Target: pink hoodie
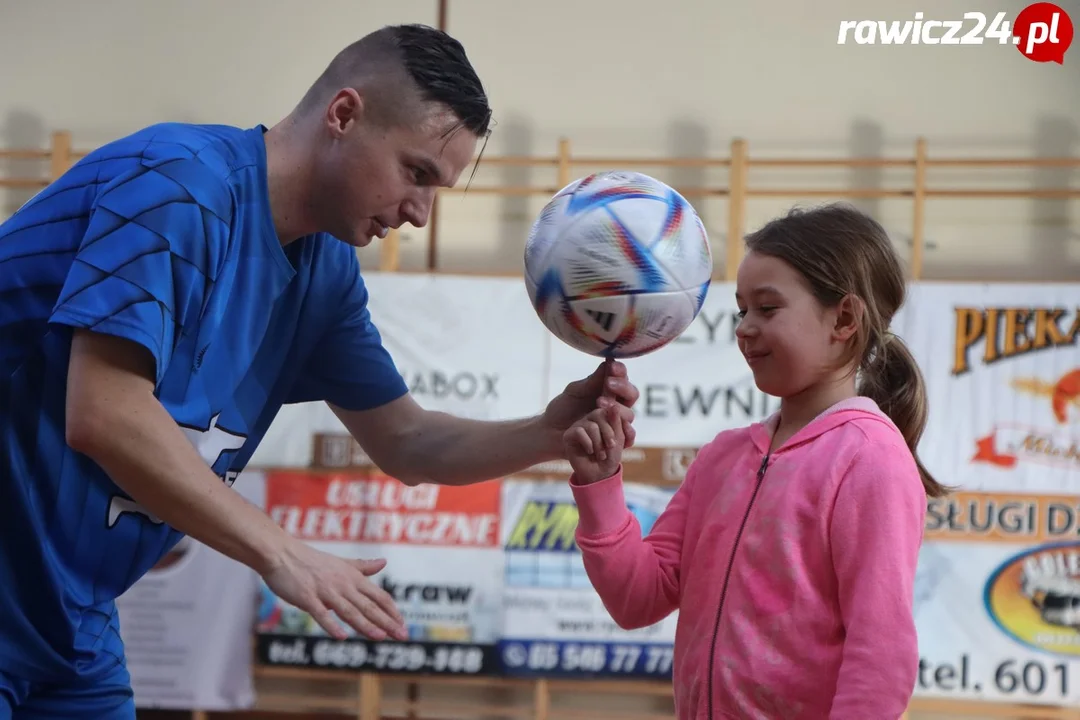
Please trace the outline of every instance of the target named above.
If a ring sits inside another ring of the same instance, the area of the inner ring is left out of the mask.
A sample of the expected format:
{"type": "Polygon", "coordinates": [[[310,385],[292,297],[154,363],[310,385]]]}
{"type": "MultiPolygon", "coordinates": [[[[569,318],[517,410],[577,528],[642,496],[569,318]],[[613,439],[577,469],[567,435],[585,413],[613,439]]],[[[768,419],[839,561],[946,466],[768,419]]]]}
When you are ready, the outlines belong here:
{"type": "Polygon", "coordinates": [[[919,662],[913,614],[913,586],[927,500],[914,459],[896,427],[869,398],[857,397],[833,406],[767,457],[771,431],[778,418],[722,433],[700,450],[684,481],[646,538],[624,502],[621,474],[585,487],[570,481],[580,514],[577,537],[589,578],[615,622],[626,629],[647,626],[678,610],[673,669],[676,710],[679,719],[829,720],[893,720],[903,715],[914,688],[919,662]]]}

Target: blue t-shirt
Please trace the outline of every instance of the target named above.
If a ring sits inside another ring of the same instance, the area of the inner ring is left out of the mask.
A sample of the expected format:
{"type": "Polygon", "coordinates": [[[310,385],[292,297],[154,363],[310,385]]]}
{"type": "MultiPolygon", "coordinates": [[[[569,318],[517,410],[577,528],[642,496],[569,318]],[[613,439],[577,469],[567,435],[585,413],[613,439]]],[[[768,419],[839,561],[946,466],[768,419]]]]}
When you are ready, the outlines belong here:
{"type": "Polygon", "coordinates": [[[123,655],[114,600],[170,550],[181,535],[140,509],[94,462],[70,449],[65,442],[65,393],[72,332],[75,327],[120,336],[147,348],[156,361],[156,395],[217,475],[230,484],[253,453],[282,404],[324,400],[351,410],[372,409],[404,395],[406,387],[371,321],[357,257],[351,246],[322,233],[281,246],[273,226],[267,188],[264,129],[163,123],[97,149],[0,226],[0,669],[30,681],[107,671],[123,655]]]}

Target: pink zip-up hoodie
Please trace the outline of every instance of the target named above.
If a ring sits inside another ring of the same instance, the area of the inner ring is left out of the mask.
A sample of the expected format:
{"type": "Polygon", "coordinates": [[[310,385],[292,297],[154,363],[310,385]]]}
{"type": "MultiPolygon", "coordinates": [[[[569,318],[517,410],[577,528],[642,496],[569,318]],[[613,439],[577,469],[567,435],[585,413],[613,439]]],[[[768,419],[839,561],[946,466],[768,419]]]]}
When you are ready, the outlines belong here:
{"type": "Polygon", "coordinates": [[[721,433],[699,451],[685,479],[645,539],[624,501],[621,474],[586,486],[569,479],[579,509],[578,542],[589,578],[615,622],[627,629],[651,625],[678,609],[673,665],[674,697],[679,719],[828,720],[894,720],[904,713],[915,686],[919,661],[913,613],[913,587],[927,501],[915,461],[897,428],[868,397],[856,397],[834,405],[769,455],[770,438],[778,418],[721,433]]]}

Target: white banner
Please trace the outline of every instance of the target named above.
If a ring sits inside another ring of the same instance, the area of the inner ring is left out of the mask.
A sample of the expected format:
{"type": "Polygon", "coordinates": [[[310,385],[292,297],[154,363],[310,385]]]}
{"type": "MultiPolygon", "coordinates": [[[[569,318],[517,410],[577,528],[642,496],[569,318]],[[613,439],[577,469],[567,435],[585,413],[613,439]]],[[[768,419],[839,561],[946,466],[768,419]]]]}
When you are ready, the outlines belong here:
{"type": "Polygon", "coordinates": [[[913,287],[907,319],[897,330],[910,344],[927,382],[930,412],[928,426],[919,449],[930,467],[945,483],[969,489],[1080,493],[1080,285],[1020,284],[981,285],[928,283],[913,287]]]}
{"type": "MultiPolygon", "coordinates": [[[[252,570],[187,537],[117,600],[127,661],[137,707],[144,708],[222,711],[251,708],[254,702],[250,647],[259,579],[252,570]]],[[[241,473],[233,487],[260,508],[262,503],[262,478],[259,473],[241,473]]]]}
{"type": "Polygon", "coordinates": [[[389,350],[419,405],[477,419],[500,419],[532,415],[544,409],[550,391],[540,379],[545,376],[550,338],[531,307],[522,280],[495,277],[478,283],[476,278],[377,274],[366,280],[371,294],[371,314],[389,350]]]}

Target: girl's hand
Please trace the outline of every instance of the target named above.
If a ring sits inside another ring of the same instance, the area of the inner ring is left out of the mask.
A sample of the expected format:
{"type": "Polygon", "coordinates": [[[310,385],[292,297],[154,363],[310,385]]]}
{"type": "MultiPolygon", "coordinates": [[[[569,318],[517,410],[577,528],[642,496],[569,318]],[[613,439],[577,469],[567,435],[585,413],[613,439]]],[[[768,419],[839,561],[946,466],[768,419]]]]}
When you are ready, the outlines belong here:
{"type": "Polygon", "coordinates": [[[568,428],[563,437],[566,456],[574,469],[576,483],[588,484],[611,477],[619,470],[625,440],[624,423],[627,428],[633,418],[632,410],[613,403],[604,403],[568,428]]]}

